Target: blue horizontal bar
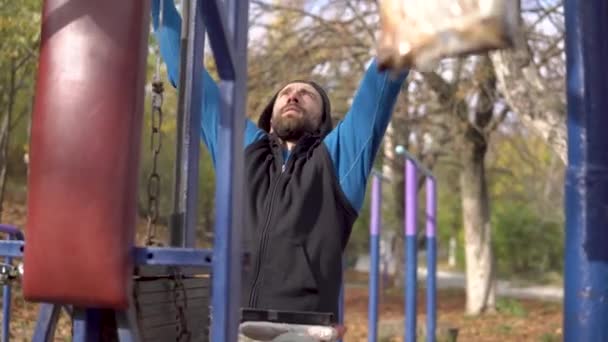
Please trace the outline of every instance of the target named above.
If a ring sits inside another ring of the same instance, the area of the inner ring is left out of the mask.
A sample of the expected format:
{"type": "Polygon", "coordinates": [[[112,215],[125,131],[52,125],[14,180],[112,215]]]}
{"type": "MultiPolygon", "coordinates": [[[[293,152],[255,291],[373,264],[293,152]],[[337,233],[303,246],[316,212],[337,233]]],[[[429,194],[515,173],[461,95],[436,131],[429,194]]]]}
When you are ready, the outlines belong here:
{"type": "Polygon", "coordinates": [[[211,267],[213,251],[209,249],[186,248],[174,247],[136,247],[135,252],[135,263],[138,265],[156,265],[179,266],[190,266],[211,267]]]}
{"type": "MultiPolygon", "coordinates": [[[[213,251],[208,249],[169,247],[135,247],[135,263],[138,265],[155,265],[178,266],[188,266],[211,267],[213,251]]],[[[24,241],[0,241],[0,256],[18,258],[23,257],[24,241]]]]}
{"type": "Polygon", "coordinates": [[[200,2],[198,10],[202,12],[203,19],[214,57],[215,62],[219,76],[223,80],[235,80],[236,74],[233,46],[229,43],[233,41],[231,38],[226,21],[227,17],[224,9],[225,5],[218,0],[204,0],[200,2]]]}
{"type": "Polygon", "coordinates": [[[6,257],[21,258],[23,255],[24,241],[8,240],[6,241],[0,241],[0,257],[6,257]]]}

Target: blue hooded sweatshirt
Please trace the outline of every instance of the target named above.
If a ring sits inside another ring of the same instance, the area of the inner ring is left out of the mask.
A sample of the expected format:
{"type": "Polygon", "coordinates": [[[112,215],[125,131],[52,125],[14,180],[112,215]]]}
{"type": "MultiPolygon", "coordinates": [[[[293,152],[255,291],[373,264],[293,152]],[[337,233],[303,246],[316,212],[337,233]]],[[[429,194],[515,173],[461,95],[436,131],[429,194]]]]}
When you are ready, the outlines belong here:
{"type": "MultiPolygon", "coordinates": [[[[331,157],[341,188],[354,209],[359,212],[364,201],[367,180],[372,169],[374,160],[391,117],[395,102],[408,73],[403,73],[397,77],[391,77],[388,72],[379,72],[375,58],[368,67],[354,96],[350,110],[331,132],[324,137],[324,142],[331,157]]],[[[163,18],[163,26],[159,28],[159,0],[153,0],[152,9],[154,33],[159,43],[161,55],[166,65],[171,83],[176,86],[179,76],[181,18],[173,1],[164,1],[163,18]]],[[[203,93],[201,132],[202,139],[207,147],[215,165],[217,145],[217,130],[220,112],[219,105],[219,90],[216,83],[206,70],[204,70],[203,81],[203,93]]],[[[265,136],[267,133],[247,119],[244,137],[245,147],[265,136]]]]}

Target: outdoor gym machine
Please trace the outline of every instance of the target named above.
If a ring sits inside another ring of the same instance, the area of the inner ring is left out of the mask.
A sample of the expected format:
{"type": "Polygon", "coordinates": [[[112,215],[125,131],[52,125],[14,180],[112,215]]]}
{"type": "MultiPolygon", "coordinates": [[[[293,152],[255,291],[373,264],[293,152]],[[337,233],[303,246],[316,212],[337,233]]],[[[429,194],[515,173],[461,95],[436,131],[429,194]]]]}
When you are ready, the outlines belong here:
{"type": "MultiPolygon", "coordinates": [[[[240,193],[242,181],[242,144],[246,75],[248,1],[183,0],[184,22],[179,128],[182,143],[178,147],[171,247],[134,246],[137,187],[150,11],[150,1],[45,0],[43,4],[41,47],[33,117],[28,192],[26,242],[15,240],[0,242],[0,256],[23,259],[24,299],[42,303],[33,341],[51,341],[60,311],[64,306],[72,315],[73,341],[99,341],[109,333],[122,341],[140,341],[147,329],[142,329],[145,319],[137,315],[137,300],[130,291],[141,289],[139,281],[134,280],[134,269],[151,265],[161,267],[167,273],[154,279],[167,295],[174,295],[175,311],[164,314],[171,319],[163,332],[174,336],[170,340],[207,335],[200,323],[206,317],[191,318],[187,305],[193,298],[179,297],[189,291],[188,282],[203,283],[199,278],[189,278],[189,269],[205,270],[213,275],[211,325],[211,341],[236,341],[239,322],[241,251],[239,230],[241,226],[240,193]],[[213,250],[194,249],[195,210],[198,168],[202,66],[205,30],[209,38],[221,81],[222,115],[218,129],[219,150],[218,168],[226,171],[217,174],[215,242],[213,250]]],[[[141,280],[150,280],[146,274],[139,274],[141,280]]]]}
{"type": "MultiPolygon", "coordinates": [[[[44,0],[43,30],[33,127],[28,205],[27,246],[19,240],[0,241],[0,257],[24,258],[25,270],[26,297],[52,303],[74,304],[74,341],[81,341],[99,331],[99,310],[88,308],[110,303],[117,314],[120,340],[133,339],[125,310],[129,307],[128,287],[134,265],[149,265],[214,267],[212,341],[234,341],[237,327],[239,260],[239,225],[238,194],[241,170],[242,109],[245,93],[245,48],[248,1],[193,0],[193,12],[204,19],[220,76],[224,107],[219,134],[224,150],[219,155],[222,170],[231,171],[218,173],[216,244],[213,251],[176,247],[134,247],[132,243],[136,186],[134,181],[137,169],[144,80],[144,69],[147,41],[147,1],[44,0]],[[90,274],[111,289],[101,294],[95,281],[65,287],[64,281],[84,281],[90,274]],[[67,198],[66,188],[83,190],[75,200],[67,198]],[[97,243],[78,244],[86,235],[97,243]],[[106,176],[105,183],[91,182],[97,176],[106,176]],[[49,286],[46,290],[36,286],[40,281],[49,286]],[[51,293],[58,288],[69,292],[63,294],[51,293]],[[73,188],[62,184],[79,184],[73,188]]],[[[565,187],[566,203],[564,334],[564,341],[599,341],[608,339],[608,327],[603,320],[608,314],[608,264],[605,208],[608,203],[608,158],[606,154],[608,118],[608,74],[601,71],[608,54],[606,39],[608,3],[604,0],[564,0],[565,25],[568,162],[565,187]]],[[[43,303],[38,326],[50,328],[36,331],[49,332],[56,310],[43,303]]],[[[44,341],[46,337],[35,334],[34,341],[44,341]]],[[[198,83],[200,74],[188,73],[198,83]]],[[[416,326],[409,318],[407,326],[416,326]]]]}
{"type": "MultiPolygon", "coordinates": [[[[416,342],[417,308],[417,275],[418,261],[417,257],[418,193],[418,175],[421,174],[425,177],[426,195],[425,221],[426,227],[426,263],[427,267],[426,298],[426,332],[427,342],[435,342],[436,320],[436,259],[437,255],[436,224],[437,201],[436,194],[436,181],[431,171],[427,169],[413,156],[401,146],[396,147],[396,153],[404,157],[405,190],[404,194],[405,210],[405,228],[405,257],[404,261],[405,275],[405,323],[404,330],[406,342],[416,342]]],[[[378,172],[372,172],[372,179],[370,227],[370,263],[369,286],[368,341],[376,342],[378,333],[378,314],[380,247],[382,189],[382,181],[392,181],[378,172]]]]}

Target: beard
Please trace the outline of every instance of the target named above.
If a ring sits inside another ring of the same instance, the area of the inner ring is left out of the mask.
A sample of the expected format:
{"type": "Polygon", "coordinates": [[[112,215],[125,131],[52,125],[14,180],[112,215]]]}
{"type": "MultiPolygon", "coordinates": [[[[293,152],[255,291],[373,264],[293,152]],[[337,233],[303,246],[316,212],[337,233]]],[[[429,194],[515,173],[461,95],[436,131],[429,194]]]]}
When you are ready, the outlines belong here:
{"type": "Polygon", "coordinates": [[[303,115],[299,116],[284,116],[281,114],[272,120],[272,129],[279,138],[284,141],[296,142],[303,136],[307,134],[312,134],[316,129],[311,121],[302,110],[303,115]]]}

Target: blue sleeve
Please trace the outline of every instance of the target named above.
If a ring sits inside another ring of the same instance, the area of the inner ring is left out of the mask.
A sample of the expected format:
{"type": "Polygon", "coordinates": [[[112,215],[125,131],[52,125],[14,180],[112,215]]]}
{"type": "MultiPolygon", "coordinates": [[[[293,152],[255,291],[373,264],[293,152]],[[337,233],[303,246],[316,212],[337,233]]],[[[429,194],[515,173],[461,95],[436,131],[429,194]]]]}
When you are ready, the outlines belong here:
{"type": "Polygon", "coordinates": [[[344,118],[331,133],[327,135],[324,141],[326,145],[338,176],[341,188],[352,206],[358,212],[361,208],[364,201],[367,179],[372,169],[374,160],[391,117],[395,102],[408,73],[404,72],[398,76],[393,76],[388,72],[379,72],[377,68],[377,61],[373,60],[365,73],[353,100],[351,108],[344,118]]]}
{"type": "MultiPolygon", "coordinates": [[[[153,0],[151,5],[153,26],[155,35],[159,45],[162,58],[166,64],[169,80],[173,86],[177,88],[179,79],[180,46],[181,24],[181,18],[175,6],[175,1],[164,1],[162,27],[159,28],[159,12],[160,0],[153,0]]],[[[203,93],[201,127],[201,136],[209,151],[214,165],[216,160],[217,130],[220,112],[220,94],[218,86],[206,69],[204,69],[203,82],[203,93]]],[[[246,122],[244,136],[244,145],[246,146],[265,135],[264,132],[247,119],[246,122]]]]}

